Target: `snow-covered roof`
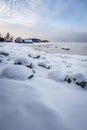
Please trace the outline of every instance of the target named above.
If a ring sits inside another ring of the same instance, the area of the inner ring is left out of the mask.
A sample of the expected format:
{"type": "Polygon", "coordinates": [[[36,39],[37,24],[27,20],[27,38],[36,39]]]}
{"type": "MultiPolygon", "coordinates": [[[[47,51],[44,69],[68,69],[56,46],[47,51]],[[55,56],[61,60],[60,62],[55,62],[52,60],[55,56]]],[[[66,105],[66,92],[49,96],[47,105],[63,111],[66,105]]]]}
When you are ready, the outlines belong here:
{"type": "Polygon", "coordinates": [[[32,39],[23,39],[23,42],[26,43],[32,43],[33,42],[32,39]]]}

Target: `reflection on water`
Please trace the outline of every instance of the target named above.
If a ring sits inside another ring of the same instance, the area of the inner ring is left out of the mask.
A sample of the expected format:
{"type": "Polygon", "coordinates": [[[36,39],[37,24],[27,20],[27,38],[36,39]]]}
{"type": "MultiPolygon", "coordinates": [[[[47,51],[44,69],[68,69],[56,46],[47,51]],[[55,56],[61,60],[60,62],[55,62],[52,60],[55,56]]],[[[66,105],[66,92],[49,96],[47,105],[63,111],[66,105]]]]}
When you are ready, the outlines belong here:
{"type": "Polygon", "coordinates": [[[87,43],[70,43],[64,42],[66,43],[55,43],[51,44],[53,43],[49,43],[39,44],[40,45],[35,44],[34,47],[36,50],[43,51],[50,53],[59,53],[68,54],[83,55],[87,55],[87,43]]]}

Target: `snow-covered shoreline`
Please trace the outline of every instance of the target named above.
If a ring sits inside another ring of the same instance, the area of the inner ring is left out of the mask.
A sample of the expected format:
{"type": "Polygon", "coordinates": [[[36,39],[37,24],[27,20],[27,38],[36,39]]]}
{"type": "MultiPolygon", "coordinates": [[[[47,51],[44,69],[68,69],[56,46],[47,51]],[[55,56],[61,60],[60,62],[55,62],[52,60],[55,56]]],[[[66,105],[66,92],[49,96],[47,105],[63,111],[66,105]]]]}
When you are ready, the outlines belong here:
{"type": "Polygon", "coordinates": [[[81,43],[77,42],[53,42],[55,43],[52,42],[50,43],[34,43],[33,45],[35,49],[35,50],[42,51],[49,53],[54,53],[52,54],[56,53],[74,55],[80,55],[87,56],[87,43],[85,42],[82,43],[81,41],[81,43]]]}
{"type": "Polygon", "coordinates": [[[25,130],[80,130],[87,130],[87,122],[86,124],[87,116],[87,84],[85,88],[80,87],[82,86],[77,85],[75,81],[70,82],[72,83],[67,83],[64,79],[66,75],[70,75],[72,79],[72,75],[73,73],[78,78],[78,75],[76,75],[75,74],[81,74],[80,78],[75,80],[79,82],[82,79],[87,82],[87,56],[85,56],[62,54],[56,53],[56,54],[39,51],[34,50],[33,46],[32,45],[28,46],[23,44],[11,43],[0,43],[0,52],[6,53],[10,54],[6,56],[7,55],[0,54],[0,110],[0,129],[3,130],[20,130],[18,129],[25,130]],[[28,77],[31,76],[30,78],[28,77]]]}

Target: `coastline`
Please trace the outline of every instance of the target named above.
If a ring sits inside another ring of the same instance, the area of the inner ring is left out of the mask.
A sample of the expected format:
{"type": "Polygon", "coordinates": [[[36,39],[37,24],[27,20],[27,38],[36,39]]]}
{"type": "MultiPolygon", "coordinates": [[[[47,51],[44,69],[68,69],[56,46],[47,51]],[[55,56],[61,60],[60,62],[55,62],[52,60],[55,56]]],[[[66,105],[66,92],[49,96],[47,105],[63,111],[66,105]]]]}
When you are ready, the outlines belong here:
{"type": "Polygon", "coordinates": [[[75,75],[76,79],[78,82],[82,80],[83,80],[87,81],[87,56],[73,55],[54,53],[48,53],[41,51],[34,50],[33,45],[12,43],[6,43],[2,44],[1,43],[0,51],[3,54],[0,54],[0,93],[1,99],[0,106],[0,128],[5,129],[3,130],[9,129],[13,129],[13,128],[17,130],[22,129],[22,130],[26,129],[26,130],[30,129],[37,130],[42,130],[46,129],[49,130],[53,129],[58,130],[58,129],[63,130],[67,130],[67,128],[77,130],[77,129],[82,130],[82,129],[87,130],[87,84],[83,89],[81,85],[76,84],[74,80],[70,83],[69,84],[66,80],[65,82],[65,76],[71,76],[75,75]],[[29,66],[32,62],[32,67],[29,68],[29,66]],[[79,74],[81,78],[78,78],[79,74]]]}
{"type": "Polygon", "coordinates": [[[47,43],[43,44],[41,43],[37,43],[33,45],[35,47],[33,48],[39,51],[43,51],[49,53],[59,53],[63,54],[76,55],[82,55],[87,56],[87,43],[83,42],[85,43],[81,43],[77,42],[78,43],[74,42],[67,42],[69,43],[65,42],[57,42],[59,43],[55,42],[56,43],[47,43]],[[67,47],[69,49],[66,49],[67,47]],[[64,47],[65,49],[63,49],[64,47]]]}

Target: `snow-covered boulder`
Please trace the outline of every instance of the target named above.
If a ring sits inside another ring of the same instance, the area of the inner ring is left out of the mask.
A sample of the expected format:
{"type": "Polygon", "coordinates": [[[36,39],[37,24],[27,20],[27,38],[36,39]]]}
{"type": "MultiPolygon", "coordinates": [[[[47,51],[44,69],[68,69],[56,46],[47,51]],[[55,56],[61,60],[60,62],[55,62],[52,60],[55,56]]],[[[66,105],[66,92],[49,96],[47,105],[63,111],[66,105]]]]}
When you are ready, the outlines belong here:
{"type": "Polygon", "coordinates": [[[77,73],[74,72],[72,73],[71,74],[66,76],[65,81],[67,81],[69,83],[73,82],[74,83],[82,87],[83,89],[87,84],[87,74],[86,73],[82,73],[76,72],[77,73]]]}
{"type": "Polygon", "coordinates": [[[30,53],[28,56],[33,58],[36,59],[40,58],[40,55],[37,53],[30,53]]]}
{"type": "Polygon", "coordinates": [[[64,47],[60,49],[69,50],[71,49],[67,46],[64,47]]]}
{"type": "Polygon", "coordinates": [[[6,56],[10,55],[9,54],[8,52],[4,51],[0,51],[0,54],[6,56]]]}
{"type": "Polygon", "coordinates": [[[5,78],[8,78],[18,80],[25,80],[29,79],[33,77],[33,71],[30,69],[24,66],[17,65],[14,65],[7,67],[3,69],[1,76],[5,78]]]}
{"type": "Polygon", "coordinates": [[[64,74],[60,71],[58,70],[54,70],[56,71],[52,71],[48,74],[48,78],[52,79],[59,82],[63,82],[65,78],[65,74],[64,74]]]}
{"type": "Polygon", "coordinates": [[[32,62],[29,60],[25,58],[21,57],[17,58],[16,58],[14,62],[15,65],[23,65],[27,67],[32,68],[32,62]]]}
{"type": "Polygon", "coordinates": [[[49,63],[46,62],[46,61],[42,61],[38,63],[38,66],[45,67],[43,68],[50,69],[50,67],[49,63]]]}

